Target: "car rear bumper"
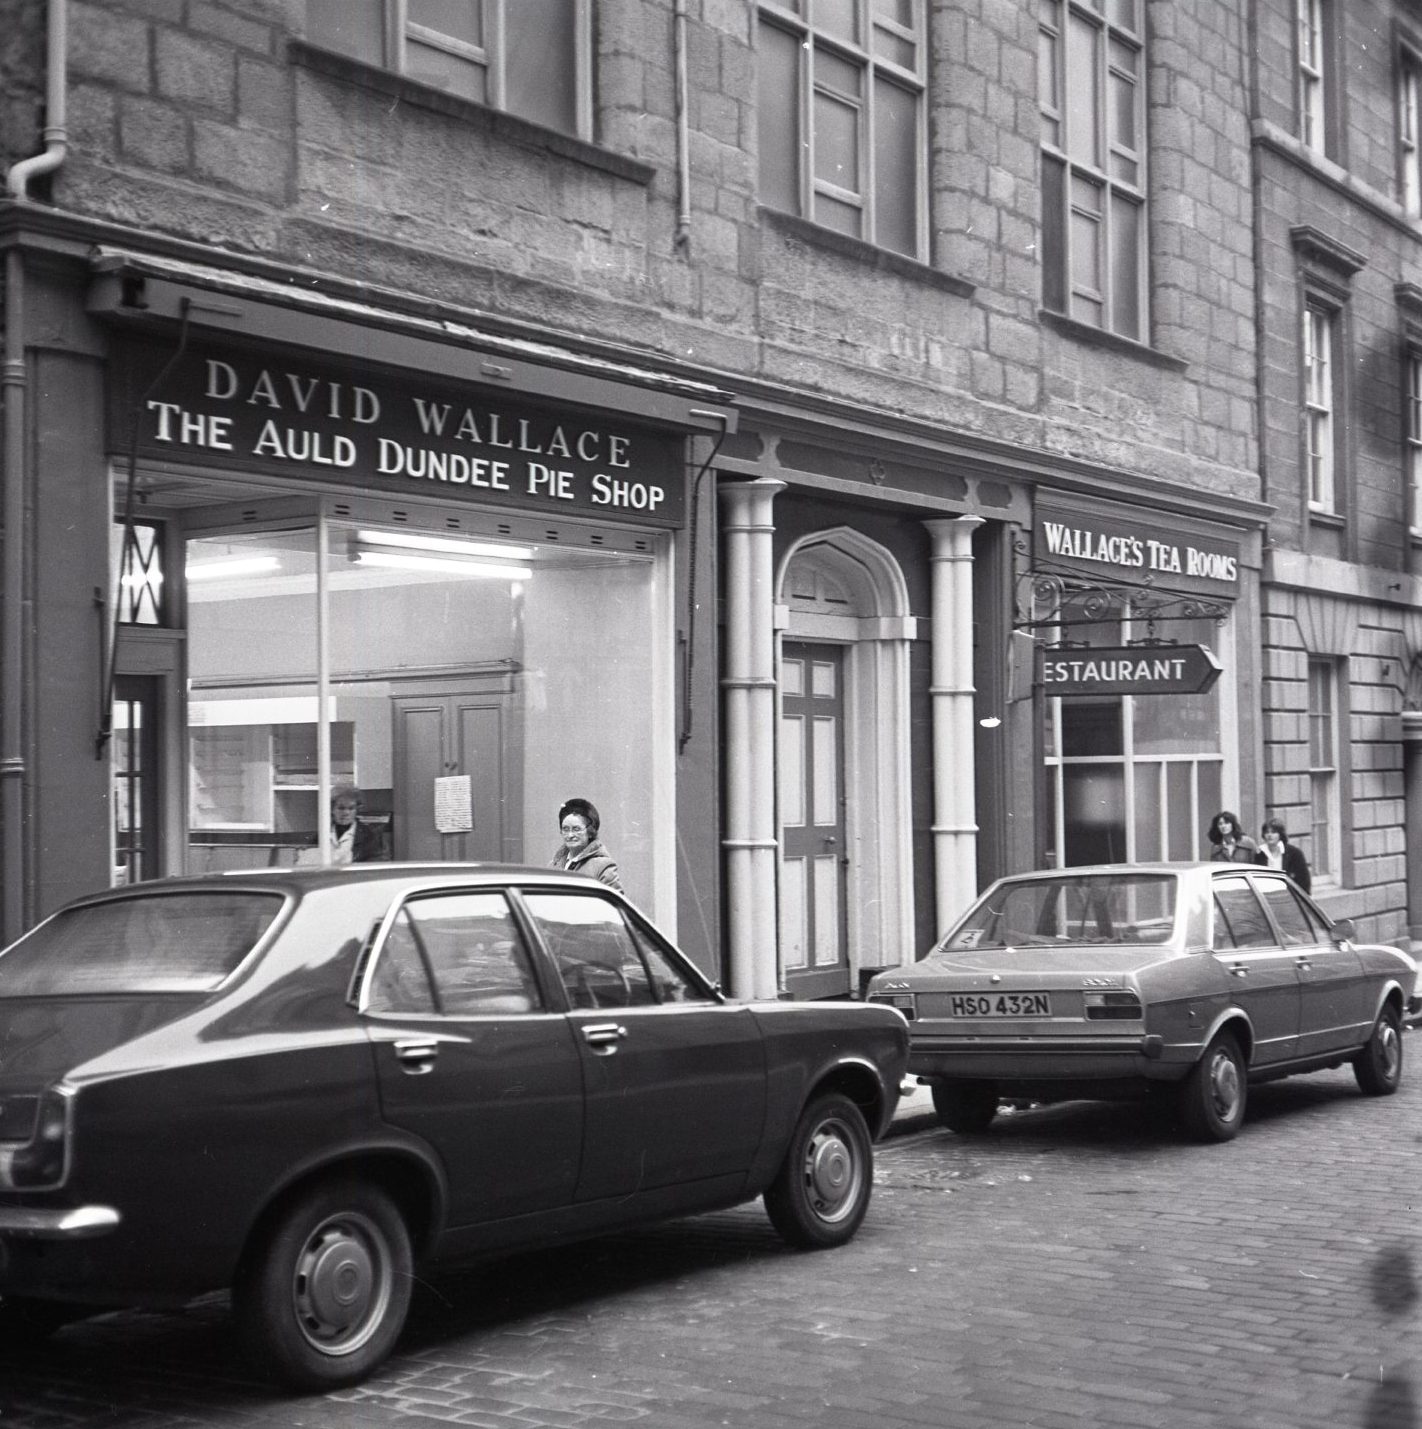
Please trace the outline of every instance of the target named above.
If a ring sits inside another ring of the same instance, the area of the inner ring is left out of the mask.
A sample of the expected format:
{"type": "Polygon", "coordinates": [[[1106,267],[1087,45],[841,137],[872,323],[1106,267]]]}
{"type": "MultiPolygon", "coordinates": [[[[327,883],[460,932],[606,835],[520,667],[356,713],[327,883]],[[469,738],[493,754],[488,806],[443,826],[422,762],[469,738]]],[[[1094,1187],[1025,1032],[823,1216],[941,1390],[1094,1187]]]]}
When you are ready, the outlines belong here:
{"type": "Polygon", "coordinates": [[[0,1208],[0,1239],[49,1240],[65,1241],[87,1239],[108,1234],[116,1229],[121,1221],[120,1213],[110,1206],[88,1205],[77,1207],[46,1209],[7,1207],[0,1208]]]}
{"type": "Polygon", "coordinates": [[[910,1051],[909,1071],[925,1078],[941,1077],[1002,1082],[1163,1081],[1177,1080],[1187,1072],[1193,1056],[1171,1055],[1181,1050],[1167,1047],[1160,1035],[1148,1034],[1111,1040],[1048,1038],[977,1039],[969,1042],[959,1038],[916,1037],[910,1051]]]}

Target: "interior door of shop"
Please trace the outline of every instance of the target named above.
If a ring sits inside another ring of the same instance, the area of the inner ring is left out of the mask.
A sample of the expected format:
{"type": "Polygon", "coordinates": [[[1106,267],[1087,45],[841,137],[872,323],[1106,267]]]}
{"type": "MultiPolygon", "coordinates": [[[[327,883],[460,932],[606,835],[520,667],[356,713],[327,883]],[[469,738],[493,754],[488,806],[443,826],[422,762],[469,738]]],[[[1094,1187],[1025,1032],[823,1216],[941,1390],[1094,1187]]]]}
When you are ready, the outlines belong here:
{"type": "Polygon", "coordinates": [[[394,696],[394,846],[396,859],[449,861],[474,860],[508,861],[518,856],[508,840],[515,831],[510,827],[504,772],[505,727],[507,715],[505,696],[494,694],[448,695],[449,694],[394,696]],[[464,832],[442,832],[436,820],[437,780],[454,776],[469,777],[472,828],[464,832]]]}
{"type": "Polygon", "coordinates": [[[797,998],[829,997],[850,992],[845,896],[847,863],[844,812],[844,743],[843,652],[838,646],[786,641],[782,649],[781,670],[780,810],[782,859],[780,897],[780,934],[787,989],[797,998]]]}

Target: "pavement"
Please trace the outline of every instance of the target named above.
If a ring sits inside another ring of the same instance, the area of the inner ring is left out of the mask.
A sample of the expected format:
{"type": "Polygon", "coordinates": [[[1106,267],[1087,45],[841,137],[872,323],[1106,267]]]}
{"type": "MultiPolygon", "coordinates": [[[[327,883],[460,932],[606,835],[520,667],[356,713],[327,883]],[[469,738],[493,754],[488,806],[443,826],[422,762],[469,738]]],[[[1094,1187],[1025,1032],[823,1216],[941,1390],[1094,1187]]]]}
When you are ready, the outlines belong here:
{"type": "Polygon", "coordinates": [[[1013,1112],[982,1137],[962,1138],[934,1124],[926,1091],[915,1087],[876,1156],[874,1202],[858,1237],[842,1249],[806,1255],[782,1247],[758,1204],[490,1264],[459,1278],[420,1286],[411,1325],[391,1361],[363,1385],[337,1394],[291,1398],[274,1392],[235,1357],[222,1296],[180,1315],[122,1313],[66,1328],[37,1353],[0,1353],[0,1429],[346,1429],[351,1426],[589,1429],[619,1423],[658,1429],[1275,1429],[1421,1429],[1422,1388],[1422,1042],[1406,1034],[1409,1075],[1394,1098],[1364,1098],[1346,1069],[1254,1088],[1244,1132],[1228,1145],[1194,1145],[1146,1108],[1081,1103],[1013,1112]]]}

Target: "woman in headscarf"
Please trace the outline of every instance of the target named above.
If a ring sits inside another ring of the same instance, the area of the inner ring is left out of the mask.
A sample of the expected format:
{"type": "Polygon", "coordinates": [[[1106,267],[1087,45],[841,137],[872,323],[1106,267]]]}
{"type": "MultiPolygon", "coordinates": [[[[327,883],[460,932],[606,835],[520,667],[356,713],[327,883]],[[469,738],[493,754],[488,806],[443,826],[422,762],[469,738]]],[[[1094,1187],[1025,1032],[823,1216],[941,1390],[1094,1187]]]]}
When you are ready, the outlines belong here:
{"type": "Polygon", "coordinates": [[[595,806],[587,799],[573,798],[565,801],[559,809],[559,827],[562,841],[551,862],[551,866],[593,878],[618,891],[623,892],[617,865],[600,839],[600,816],[595,806]]]}

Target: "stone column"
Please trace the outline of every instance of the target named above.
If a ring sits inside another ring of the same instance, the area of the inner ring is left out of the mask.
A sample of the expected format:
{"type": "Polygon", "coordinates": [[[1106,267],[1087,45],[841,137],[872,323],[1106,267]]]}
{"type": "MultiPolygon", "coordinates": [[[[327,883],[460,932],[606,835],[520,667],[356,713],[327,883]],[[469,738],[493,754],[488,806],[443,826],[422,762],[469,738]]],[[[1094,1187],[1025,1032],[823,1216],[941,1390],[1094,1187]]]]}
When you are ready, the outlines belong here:
{"type": "Polygon", "coordinates": [[[725,633],[721,680],[725,726],[725,816],[723,839],[727,891],[730,992],[735,997],[774,998],[779,990],[776,885],[775,721],[773,499],[786,483],[772,477],[743,482],[725,482],[719,487],[723,513],[725,633]]]}
{"type": "Polygon", "coordinates": [[[934,777],[933,838],[935,881],[935,927],[940,936],[977,894],[975,792],[975,735],[973,670],[972,532],[983,523],[980,517],[967,515],[924,522],[932,538],[931,655],[932,740],[934,777]]]}

